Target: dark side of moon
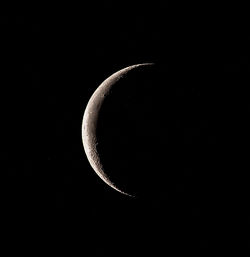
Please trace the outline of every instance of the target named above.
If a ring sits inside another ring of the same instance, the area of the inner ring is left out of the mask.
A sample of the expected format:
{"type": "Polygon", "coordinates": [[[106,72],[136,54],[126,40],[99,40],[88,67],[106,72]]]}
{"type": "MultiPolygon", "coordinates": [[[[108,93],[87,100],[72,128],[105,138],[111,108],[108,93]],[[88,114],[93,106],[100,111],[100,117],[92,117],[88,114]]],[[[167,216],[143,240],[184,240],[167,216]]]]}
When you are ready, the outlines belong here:
{"type": "Polygon", "coordinates": [[[96,141],[96,150],[105,173],[119,191],[135,196],[169,195],[180,192],[187,192],[188,198],[209,187],[209,179],[214,171],[213,166],[217,161],[219,156],[214,144],[216,140],[215,131],[216,118],[214,105],[216,101],[211,102],[208,96],[204,97],[201,91],[193,85],[181,84],[174,78],[170,78],[165,68],[154,65],[143,65],[131,70],[117,80],[103,100],[98,113],[98,118],[95,131],[96,141]]]}

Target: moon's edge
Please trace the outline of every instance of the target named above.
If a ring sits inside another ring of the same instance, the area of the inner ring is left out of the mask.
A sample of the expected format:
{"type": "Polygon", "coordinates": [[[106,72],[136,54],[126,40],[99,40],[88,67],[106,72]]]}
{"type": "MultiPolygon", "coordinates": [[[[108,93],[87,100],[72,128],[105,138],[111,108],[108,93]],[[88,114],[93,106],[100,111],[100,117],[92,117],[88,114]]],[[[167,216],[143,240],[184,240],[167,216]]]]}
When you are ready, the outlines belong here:
{"type": "Polygon", "coordinates": [[[122,69],[116,72],[103,81],[100,85],[94,92],[90,98],[87,104],[86,108],[84,112],[82,124],[82,140],[84,149],[88,160],[91,166],[99,177],[108,185],[112,188],[119,192],[123,194],[131,197],[135,197],[135,196],[127,193],[119,189],[109,178],[107,174],[106,174],[102,165],[96,148],[97,142],[95,135],[96,131],[96,123],[98,119],[98,114],[103,102],[105,95],[120,78],[129,71],[141,66],[145,66],[154,65],[154,63],[143,63],[141,64],[133,65],[122,69]],[[91,122],[91,118],[94,114],[90,110],[95,107],[95,115],[93,120],[95,124],[88,124],[91,122]],[[94,134],[92,133],[94,129],[94,134]]]}

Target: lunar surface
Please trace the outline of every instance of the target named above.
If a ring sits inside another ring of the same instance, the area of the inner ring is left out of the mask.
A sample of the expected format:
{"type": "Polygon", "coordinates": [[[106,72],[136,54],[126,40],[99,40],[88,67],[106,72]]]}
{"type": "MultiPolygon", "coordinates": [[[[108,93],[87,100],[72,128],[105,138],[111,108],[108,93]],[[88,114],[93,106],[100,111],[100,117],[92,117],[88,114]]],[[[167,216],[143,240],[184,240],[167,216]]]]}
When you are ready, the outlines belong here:
{"type": "MultiPolygon", "coordinates": [[[[130,196],[134,196],[120,189],[111,179],[103,164],[98,151],[97,148],[99,141],[96,134],[97,132],[97,128],[100,111],[105,100],[114,86],[116,86],[117,82],[133,70],[147,66],[152,66],[154,63],[145,63],[141,64],[130,66],[119,71],[115,73],[108,78],[99,86],[91,97],[89,101],[85,110],[82,125],[82,135],[83,145],[88,159],[92,167],[99,177],[106,183],[111,187],[121,193],[130,196]]],[[[115,149],[118,151],[120,149],[115,149]]],[[[119,169],[119,167],[116,168],[119,169]]]]}

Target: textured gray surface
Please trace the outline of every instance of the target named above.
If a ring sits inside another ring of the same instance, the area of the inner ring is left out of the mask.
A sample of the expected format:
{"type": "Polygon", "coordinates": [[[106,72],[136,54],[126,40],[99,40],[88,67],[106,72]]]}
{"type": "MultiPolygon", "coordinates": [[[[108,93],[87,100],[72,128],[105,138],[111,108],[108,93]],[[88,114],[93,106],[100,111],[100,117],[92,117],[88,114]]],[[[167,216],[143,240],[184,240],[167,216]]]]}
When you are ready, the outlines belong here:
{"type": "Polygon", "coordinates": [[[133,196],[121,190],[117,187],[113,181],[111,181],[104,168],[100,159],[99,155],[97,151],[97,144],[98,144],[96,135],[97,121],[98,123],[99,112],[101,108],[106,95],[108,95],[111,89],[116,83],[119,80],[130,71],[142,66],[154,65],[151,63],[144,63],[130,66],[119,71],[115,73],[106,79],[96,90],[91,97],[88,103],[84,113],[82,125],[82,138],[84,149],[91,166],[97,174],[104,182],[117,191],[126,195],[133,196]]]}

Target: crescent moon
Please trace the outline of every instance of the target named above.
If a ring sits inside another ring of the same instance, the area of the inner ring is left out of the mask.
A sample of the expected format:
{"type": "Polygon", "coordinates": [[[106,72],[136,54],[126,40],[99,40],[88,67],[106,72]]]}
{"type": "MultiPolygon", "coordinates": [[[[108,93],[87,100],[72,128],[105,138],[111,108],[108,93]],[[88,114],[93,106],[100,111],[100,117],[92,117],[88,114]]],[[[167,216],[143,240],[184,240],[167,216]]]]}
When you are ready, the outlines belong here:
{"type": "Polygon", "coordinates": [[[92,167],[98,176],[108,185],[112,188],[121,193],[128,196],[135,197],[119,189],[111,180],[105,171],[99,156],[97,149],[97,139],[96,132],[99,113],[106,95],[108,94],[111,89],[116,83],[119,80],[130,71],[142,66],[147,66],[154,65],[154,63],[143,63],[141,64],[133,65],[120,70],[112,75],[102,82],[100,86],[96,90],[91,97],[86,107],[83,118],[82,127],[82,140],[84,149],[89,162],[92,167]]]}

